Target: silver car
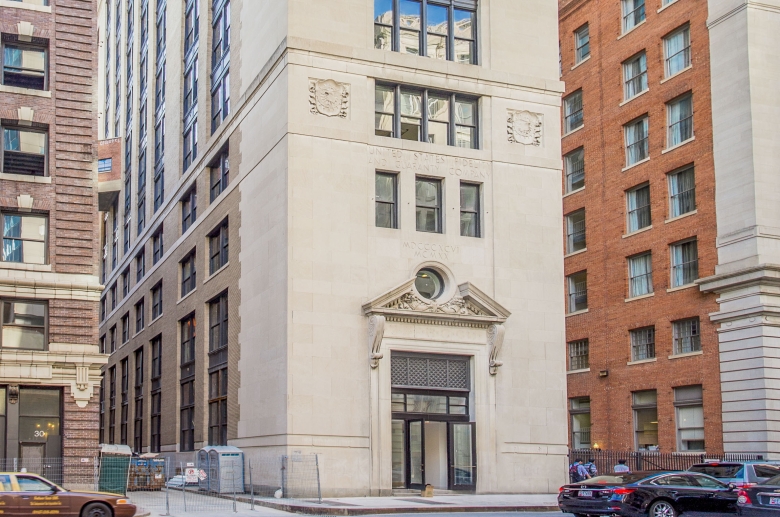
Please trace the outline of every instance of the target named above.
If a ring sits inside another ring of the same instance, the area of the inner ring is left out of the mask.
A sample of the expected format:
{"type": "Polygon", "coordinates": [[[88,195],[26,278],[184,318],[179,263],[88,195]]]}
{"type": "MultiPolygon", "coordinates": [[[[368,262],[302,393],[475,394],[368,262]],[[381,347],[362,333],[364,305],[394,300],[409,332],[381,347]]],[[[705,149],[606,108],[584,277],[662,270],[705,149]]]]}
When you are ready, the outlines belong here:
{"type": "Polygon", "coordinates": [[[768,479],[780,475],[780,462],[772,461],[712,461],[693,465],[688,470],[694,472],[706,474],[715,478],[725,483],[732,483],[739,488],[748,487],[767,480],[768,479]]]}

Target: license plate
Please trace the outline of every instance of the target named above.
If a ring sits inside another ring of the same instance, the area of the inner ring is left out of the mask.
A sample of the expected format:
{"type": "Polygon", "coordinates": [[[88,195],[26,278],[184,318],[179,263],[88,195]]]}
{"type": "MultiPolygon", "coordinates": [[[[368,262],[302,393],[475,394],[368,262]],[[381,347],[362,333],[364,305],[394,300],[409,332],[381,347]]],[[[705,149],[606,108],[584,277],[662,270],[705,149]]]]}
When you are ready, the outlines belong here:
{"type": "Polygon", "coordinates": [[[770,497],[769,500],[769,505],[780,505],[780,497],[770,497]]]}
{"type": "MultiPolygon", "coordinates": [[[[589,490],[582,490],[580,491],[579,492],[579,496],[582,497],[593,497],[593,491],[589,490]]],[[[779,505],[780,503],[780,502],[778,503],[779,505]]]]}

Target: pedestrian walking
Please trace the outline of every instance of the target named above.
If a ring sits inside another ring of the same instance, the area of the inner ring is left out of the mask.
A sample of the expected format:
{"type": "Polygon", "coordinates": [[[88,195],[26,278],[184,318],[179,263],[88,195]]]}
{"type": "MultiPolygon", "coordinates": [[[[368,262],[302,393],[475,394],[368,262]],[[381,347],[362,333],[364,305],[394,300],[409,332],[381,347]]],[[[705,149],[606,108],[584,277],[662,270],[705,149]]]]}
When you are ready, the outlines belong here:
{"type": "Polygon", "coordinates": [[[588,462],[584,466],[587,470],[591,478],[596,477],[598,472],[597,466],[596,466],[594,458],[589,458],[588,462]]]}
{"type": "Polygon", "coordinates": [[[630,472],[630,468],[626,465],[626,460],[624,459],[620,459],[619,461],[618,459],[618,464],[614,466],[614,472],[617,473],[623,473],[630,472]]]}

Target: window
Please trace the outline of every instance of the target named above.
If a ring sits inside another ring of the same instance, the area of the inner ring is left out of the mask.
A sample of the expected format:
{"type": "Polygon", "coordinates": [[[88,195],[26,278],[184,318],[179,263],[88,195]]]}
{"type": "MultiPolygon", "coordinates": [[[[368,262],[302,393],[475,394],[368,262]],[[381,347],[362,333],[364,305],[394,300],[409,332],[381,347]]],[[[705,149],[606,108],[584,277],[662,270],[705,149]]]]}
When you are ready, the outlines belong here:
{"type": "Polygon", "coordinates": [[[701,351],[700,331],[699,318],[696,317],[673,322],[673,354],[676,355],[696,352],[701,351]]]}
{"type": "Polygon", "coordinates": [[[481,237],[480,196],[480,185],[476,184],[461,182],[460,187],[460,232],[461,236],[474,237],[481,237]]]}
{"type": "Polygon", "coordinates": [[[145,275],[145,251],[143,248],[136,257],[136,267],[137,271],[136,280],[137,283],[141,281],[145,275]]]}
{"type": "Polygon", "coordinates": [[[164,167],[163,159],[164,155],[165,141],[165,120],[164,116],[161,112],[155,115],[161,118],[155,122],[154,146],[155,145],[154,153],[155,159],[155,168],[164,167]]]}
{"type": "Polygon", "coordinates": [[[228,369],[225,367],[210,373],[209,376],[209,428],[208,445],[227,445],[227,426],[228,406],[227,408],[228,369]]]}
{"type": "Polygon", "coordinates": [[[199,34],[199,0],[187,0],[185,7],[185,40],[184,48],[186,53],[197,46],[196,44],[199,34]]]}
{"type": "Polygon", "coordinates": [[[416,182],[416,230],[421,232],[442,233],[442,198],[441,193],[442,185],[442,181],[437,179],[423,178],[417,177],[416,182]]]}
{"type": "Polygon", "coordinates": [[[128,430],[129,408],[129,367],[128,358],[124,358],[120,363],[121,373],[121,402],[120,425],[120,443],[124,445],[128,445],[128,430]]]}
{"type": "Polygon", "coordinates": [[[624,126],[626,153],[626,163],[627,167],[649,158],[649,152],[648,131],[649,125],[648,116],[644,117],[624,126]]]}
{"type": "Polygon", "coordinates": [[[697,241],[695,239],[671,245],[672,279],[672,287],[678,287],[691,284],[698,278],[698,264],[697,241]]]}
{"type": "Polygon", "coordinates": [[[645,295],[649,294],[653,292],[652,274],[652,257],[650,252],[645,253],[628,258],[629,278],[629,298],[645,295]]]}
{"type": "Polygon", "coordinates": [[[645,12],[645,0],[622,0],[623,24],[623,33],[627,32],[635,27],[645,20],[646,13],[645,12]]]}
{"type": "Polygon", "coordinates": [[[17,475],[16,480],[19,486],[19,490],[22,492],[29,492],[36,493],[34,492],[46,493],[46,494],[55,492],[53,486],[38,478],[21,476],[22,475],[17,475]]]}
{"type": "Polygon", "coordinates": [[[584,122],[583,115],[583,111],[582,90],[578,90],[567,97],[563,100],[564,106],[564,133],[567,134],[583,126],[584,122]]]}
{"type": "Polygon", "coordinates": [[[184,197],[181,202],[182,216],[182,233],[185,233],[195,221],[197,216],[197,190],[194,186],[184,197]]]}
{"type": "Polygon", "coordinates": [[[210,202],[212,202],[227,188],[229,181],[229,156],[227,151],[225,151],[220,154],[215,163],[212,164],[210,171],[210,202]]]}
{"type": "Polygon", "coordinates": [[[155,453],[159,453],[161,450],[161,391],[158,391],[151,393],[151,429],[150,452],[155,453]]]}
{"type": "Polygon", "coordinates": [[[624,99],[628,100],[643,92],[648,89],[647,66],[647,61],[646,54],[643,50],[641,53],[631,58],[623,63],[624,89],[624,99]]]}
{"type": "Polygon", "coordinates": [[[397,174],[377,172],[375,176],[375,221],[376,227],[391,228],[398,228],[397,199],[397,186],[398,176],[397,174]]]}
{"type": "Polygon", "coordinates": [[[695,191],[695,176],[693,167],[689,167],[682,170],[668,175],[669,182],[670,204],[670,217],[674,218],[693,211],[696,209],[695,191]]]}
{"type": "Polygon", "coordinates": [[[11,300],[5,299],[0,301],[0,322],[2,326],[2,332],[0,336],[0,344],[1,348],[33,350],[44,351],[47,347],[47,332],[48,306],[46,302],[38,302],[23,300],[11,300]]]}
{"type": "Polygon", "coordinates": [[[590,49],[589,26],[587,23],[574,32],[575,40],[575,64],[580,63],[589,57],[590,57],[590,49]]]}
{"type": "Polygon", "coordinates": [[[118,299],[117,292],[117,286],[115,281],[111,286],[110,285],[109,291],[111,298],[111,309],[113,310],[116,308],[118,299]]]}
{"type": "Polygon", "coordinates": [[[6,86],[39,90],[45,90],[47,81],[47,53],[45,48],[34,45],[28,45],[16,42],[3,44],[3,55],[2,84],[6,86]]]}
{"type": "Polygon", "coordinates": [[[703,393],[701,385],[674,388],[674,403],[676,411],[678,451],[705,451],[705,446],[703,404],[703,393]]]}
{"type": "Polygon", "coordinates": [[[566,227],[567,231],[566,252],[567,254],[586,249],[586,230],[585,209],[580,209],[566,216],[566,227]]]}
{"type": "Polygon", "coordinates": [[[578,397],[570,399],[570,407],[571,429],[572,434],[571,441],[571,447],[574,449],[591,449],[591,424],[590,401],[590,397],[578,397]]]}
{"type": "Polygon", "coordinates": [[[214,352],[228,346],[228,294],[226,292],[209,302],[209,353],[214,352]]]}
{"type": "Polygon", "coordinates": [[[46,244],[48,229],[48,218],[42,215],[24,214],[1,212],[0,217],[2,224],[2,261],[7,262],[38,264],[45,264],[47,260],[46,244]]]}
{"type": "Polygon", "coordinates": [[[135,308],[136,324],[135,332],[137,333],[144,329],[145,325],[145,302],[143,298],[135,304],[135,308]]]}
{"type": "Polygon", "coordinates": [[[189,316],[180,322],[181,336],[181,349],[180,368],[181,372],[180,391],[180,401],[181,405],[180,416],[180,446],[183,451],[194,451],[194,395],[195,353],[196,321],[194,314],[189,316]]]}
{"type": "Polygon", "coordinates": [[[229,83],[230,15],[230,0],[213,0],[212,17],[212,83],[211,87],[212,103],[212,133],[229,114],[230,87],[229,83]]]}
{"type": "Polygon", "coordinates": [[[566,181],[566,194],[584,187],[585,183],[584,148],[581,147],[565,155],[564,162],[566,181]]]}
{"type": "Polygon", "coordinates": [[[376,49],[393,51],[468,64],[476,64],[476,0],[461,1],[439,0],[435,3],[424,0],[374,0],[374,40],[376,49]],[[423,31],[423,19],[426,20],[427,27],[423,31]]]}
{"type": "Polygon", "coordinates": [[[183,147],[184,151],[184,170],[186,171],[197,157],[197,120],[194,120],[185,130],[183,138],[184,142],[183,147]]]}
{"type": "Polygon", "coordinates": [[[627,191],[627,229],[628,233],[632,233],[646,227],[650,226],[651,222],[650,201],[650,190],[649,185],[643,185],[627,191]]]}
{"type": "Polygon", "coordinates": [[[116,350],[116,326],[114,326],[109,330],[110,342],[110,353],[114,353],[116,350]]]}
{"type": "Polygon", "coordinates": [[[157,231],[152,237],[153,253],[153,265],[158,263],[164,254],[163,230],[161,226],[157,231]]]}
{"type": "Polygon", "coordinates": [[[152,359],[151,360],[151,380],[160,379],[162,371],[161,367],[162,353],[162,336],[158,336],[151,340],[152,359]]]}
{"type": "Polygon", "coordinates": [[[115,444],[115,426],[116,388],[116,367],[112,366],[109,370],[109,435],[108,440],[110,444],[115,444]]]}
{"type": "Polygon", "coordinates": [[[122,344],[128,343],[130,336],[130,320],[129,313],[122,316],[121,321],[122,344]]]}
{"type": "Polygon", "coordinates": [[[99,353],[103,354],[107,354],[106,347],[106,336],[104,335],[99,338],[99,353]]]}
{"type": "MultiPolygon", "coordinates": [[[[105,409],[106,403],[105,376],[102,376],[101,379],[99,397],[100,397],[99,408],[99,435],[98,440],[100,444],[107,443],[105,440],[105,409]]],[[[3,426],[5,425],[4,418],[0,419],[3,426]]],[[[105,339],[103,336],[100,341],[104,344],[105,339]]],[[[101,353],[104,353],[103,348],[101,348],[101,353]]]]}
{"type": "Polygon", "coordinates": [[[569,357],[569,370],[572,371],[585,369],[589,369],[589,341],[585,339],[568,343],[569,357]]]}
{"type": "Polygon", "coordinates": [[[209,274],[213,274],[227,264],[229,260],[229,229],[228,222],[226,219],[220,226],[209,234],[209,274]]]}
{"type": "Polygon", "coordinates": [[[667,143],[667,147],[673,147],[693,138],[693,112],[692,95],[688,94],[667,104],[667,118],[668,122],[667,143]]]}
{"type": "Polygon", "coordinates": [[[665,66],[666,77],[670,77],[684,70],[691,65],[690,32],[689,27],[685,26],[664,38],[665,66]]]}
{"type": "Polygon", "coordinates": [[[154,320],[162,315],[163,311],[162,298],[162,281],[155,286],[151,289],[152,301],[152,320],[154,320]]]}
{"type": "Polygon", "coordinates": [[[181,296],[183,297],[196,288],[196,254],[194,250],[181,262],[181,296]]]}
{"type": "Polygon", "coordinates": [[[105,159],[99,159],[98,162],[98,172],[101,173],[111,172],[112,170],[112,160],[111,158],[107,158],[105,159]]]}
{"type": "Polygon", "coordinates": [[[583,272],[576,273],[567,277],[568,282],[568,296],[569,300],[568,305],[568,312],[571,313],[588,309],[587,294],[587,271],[581,271],[583,272]]]}
{"type": "Polygon", "coordinates": [[[182,320],[181,321],[181,365],[182,367],[193,364],[195,361],[196,322],[194,314],[182,320]]]}
{"type": "Polygon", "coordinates": [[[633,400],[634,426],[635,432],[635,445],[638,450],[658,450],[658,423],[657,400],[657,394],[656,390],[632,392],[633,400]]]}
{"type": "Polygon", "coordinates": [[[635,329],[630,331],[631,347],[631,361],[640,361],[654,358],[656,357],[655,346],[655,327],[647,327],[645,328],[635,329]]]}
{"type": "Polygon", "coordinates": [[[46,176],[46,166],[48,133],[44,131],[30,128],[26,129],[2,125],[2,149],[3,153],[2,162],[2,172],[6,174],[15,174],[33,176],[46,176]]]}
{"type": "Polygon", "coordinates": [[[398,86],[377,85],[375,95],[375,135],[445,145],[449,145],[477,149],[477,103],[475,99],[465,98],[455,94],[414,89],[398,86]]]}
{"type": "Polygon", "coordinates": [[[134,406],[134,435],[133,446],[134,451],[140,454],[143,448],[144,406],[143,408],[144,380],[144,353],[143,346],[134,352],[134,363],[135,367],[134,386],[135,395],[134,406]]]}
{"type": "Polygon", "coordinates": [[[154,196],[153,203],[153,207],[155,214],[160,207],[161,207],[165,197],[164,178],[164,169],[161,163],[155,170],[153,184],[153,192],[154,196]]]}

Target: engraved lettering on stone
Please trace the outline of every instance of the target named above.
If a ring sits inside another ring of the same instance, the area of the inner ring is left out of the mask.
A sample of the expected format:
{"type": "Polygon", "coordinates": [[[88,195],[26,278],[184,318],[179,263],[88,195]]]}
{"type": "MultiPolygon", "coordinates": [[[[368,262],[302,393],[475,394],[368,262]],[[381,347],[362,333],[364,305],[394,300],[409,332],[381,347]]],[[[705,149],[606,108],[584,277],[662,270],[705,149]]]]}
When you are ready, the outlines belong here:
{"type": "Polygon", "coordinates": [[[402,249],[411,251],[415,258],[420,258],[429,260],[433,259],[438,260],[447,260],[453,255],[459,253],[460,249],[459,246],[437,244],[433,243],[416,242],[410,241],[406,241],[402,243],[402,249]]]}
{"type": "Polygon", "coordinates": [[[508,122],[507,127],[509,143],[516,143],[525,145],[540,146],[541,144],[543,128],[543,119],[541,114],[534,113],[527,111],[518,111],[508,110],[508,122]]]}
{"type": "Polygon", "coordinates": [[[343,118],[348,117],[349,99],[349,85],[337,82],[331,79],[323,80],[310,79],[309,84],[311,111],[312,114],[321,114],[330,117],[337,116],[343,118]]]}
{"type": "Polygon", "coordinates": [[[491,177],[491,163],[486,161],[442,155],[372,146],[368,146],[368,163],[373,166],[391,170],[406,171],[444,176],[445,175],[455,176],[460,178],[485,180],[491,177]]]}

